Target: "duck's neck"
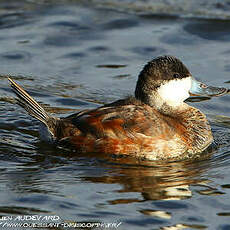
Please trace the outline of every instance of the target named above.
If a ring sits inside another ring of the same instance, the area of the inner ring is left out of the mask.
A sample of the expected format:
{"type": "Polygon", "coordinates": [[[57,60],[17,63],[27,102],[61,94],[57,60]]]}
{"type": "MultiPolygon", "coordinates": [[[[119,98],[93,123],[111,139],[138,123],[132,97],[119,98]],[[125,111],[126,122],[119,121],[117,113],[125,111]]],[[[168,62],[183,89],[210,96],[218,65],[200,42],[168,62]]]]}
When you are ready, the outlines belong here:
{"type": "Polygon", "coordinates": [[[170,98],[166,100],[161,97],[158,93],[154,93],[156,94],[143,94],[140,96],[137,94],[135,95],[137,99],[141,100],[143,102],[148,105],[152,107],[161,113],[171,115],[175,113],[182,112],[188,109],[189,106],[185,103],[182,101],[177,101],[170,99],[170,98]]]}

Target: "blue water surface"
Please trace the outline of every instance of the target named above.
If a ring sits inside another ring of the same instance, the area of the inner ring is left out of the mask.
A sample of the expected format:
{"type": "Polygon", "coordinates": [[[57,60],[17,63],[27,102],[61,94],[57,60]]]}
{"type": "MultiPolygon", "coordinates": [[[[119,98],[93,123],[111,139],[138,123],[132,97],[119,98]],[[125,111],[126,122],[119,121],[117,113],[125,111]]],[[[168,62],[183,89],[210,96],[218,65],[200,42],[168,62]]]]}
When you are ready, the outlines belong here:
{"type": "MultiPolygon", "coordinates": [[[[229,6],[228,1],[204,1],[199,1],[199,11],[196,7],[196,1],[180,1],[180,5],[174,1],[132,1],[30,1],[2,0],[0,4],[0,178],[0,218],[37,215],[46,216],[57,216],[58,220],[42,221],[51,223],[101,223],[100,227],[92,224],[85,228],[81,225],[75,225],[76,229],[130,229],[134,230],[149,229],[230,229],[230,153],[229,149],[230,133],[230,110],[229,95],[192,104],[207,114],[212,126],[217,148],[199,159],[176,162],[141,162],[133,160],[80,155],[41,143],[38,137],[38,122],[31,118],[20,108],[14,104],[13,94],[9,88],[7,77],[9,75],[26,88],[29,93],[45,106],[50,113],[56,116],[65,116],[82,109],[94,108],[102,104],[133,94],[138,74],[146,62],[157,56],[167,54],[174,55],[183,60],[196,78],[212,85],[229,87],[230,77],[230,24],[228,12],[229,6]]],[[[0,229],[33,229],[28,225],[13,228],[5,223],[41,223],[41,221],[19,221],[2,219],[0,223],[0,229]]],[[[37,229],[74,229],[74,225],[63,225],[37,227],[37,229]]]]}

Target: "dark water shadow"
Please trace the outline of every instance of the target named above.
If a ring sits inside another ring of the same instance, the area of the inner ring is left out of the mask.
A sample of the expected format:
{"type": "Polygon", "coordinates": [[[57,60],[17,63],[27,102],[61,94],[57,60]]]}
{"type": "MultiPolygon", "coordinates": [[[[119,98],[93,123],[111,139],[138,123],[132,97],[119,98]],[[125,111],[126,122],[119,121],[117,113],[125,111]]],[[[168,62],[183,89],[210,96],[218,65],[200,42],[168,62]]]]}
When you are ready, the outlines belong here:
{"type": "Polygon", "coordinates": [[[133,19],[129,19],[123,18],[125,19],[116,19],[112,20],[107,23],[106,23],[103,25],[102,26],[103,29],[108,30],[121,29],[125,29],[134,27],[138,26],[139,23],[138,20],[133,19]]]}
{"type": "Polygon", "coordinates": [[[191,34],[195,35],[199,37],[207,40],[224,41],[230,41],[230,21],[226,20],[210,20],[196,21],[196,20],[188,23],[183,27],[185,31],[191,34]]]}
{"type": "Polygon", "coordinates": [[[25,25],[26,24],[31,23],[32,21],[30,16],[24,12],[25,13],[18,13],[14,12],[16,13],[12,13],[2,14],[0,16],[0,29],[6,29],[13,28],[25,25]]]}

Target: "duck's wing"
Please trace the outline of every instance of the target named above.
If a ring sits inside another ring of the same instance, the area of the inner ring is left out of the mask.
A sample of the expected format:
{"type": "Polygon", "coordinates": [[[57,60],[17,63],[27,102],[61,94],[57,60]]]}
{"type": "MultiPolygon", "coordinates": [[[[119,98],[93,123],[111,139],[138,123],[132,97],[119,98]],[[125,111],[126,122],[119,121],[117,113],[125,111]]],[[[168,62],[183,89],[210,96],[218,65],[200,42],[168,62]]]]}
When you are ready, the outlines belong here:
{"type": "Polygon", "coordinates": [[[126,105],[122,106],[109,106],[103,107],[93,110],[87,110],[76,114],[61,120],[63,124],[68,123],[70,128],[78,130],[74,136],[81,135],[85,136],[87,135],[96,139],[108,137],[116,138],[133,137],[138,133],[149,136],[160,135],[156,128],[158,126],[161,124],[159,116],[156,115],[151,107],[147,106],[131,105],[126,105]]]}
{"type": "Polygon", "coordinates": [[[163,153],[168,150],[173,151],[174,147],[174,139],[175,131],[173,126],[171,126],[171,122],[149,106],[128,105],[122,106],[106,106],[93,110],[84,112],[80,114],[73,115],[67,119],[61,120],[62,125],[69,124],[64,128],[59,130],[69,131],[61,138],[59,143],[68,147],[72,147],[80,152],[89,153],[118,154],[145,157],[143,153],[150,154],[155,151],[159,155],[159,159],[163,157],[163,153]]]}

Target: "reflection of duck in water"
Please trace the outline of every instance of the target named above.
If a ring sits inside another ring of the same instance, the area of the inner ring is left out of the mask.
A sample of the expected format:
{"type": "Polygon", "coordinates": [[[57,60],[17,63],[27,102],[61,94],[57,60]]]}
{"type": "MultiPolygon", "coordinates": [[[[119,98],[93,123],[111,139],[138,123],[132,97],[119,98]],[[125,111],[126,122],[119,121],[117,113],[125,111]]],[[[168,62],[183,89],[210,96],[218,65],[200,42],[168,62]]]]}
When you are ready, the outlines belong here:
{"type": "Polygon", "coordinates": [[[189,97],[189,93],[197,95],[212,96],[222,95],[228,91],[224,88],[209,87],[195,80],[189,71],[179,59],[169,56],[165,56],[154,59],[148,63],[141,72],[138,79],[135,92],[135,97],[131,97],[114,102],[92,110],[85,110],[65,118],[56,118],[50,115],[32,98],[18,85],[10,78],[11,86],[19,99],[18,102],[29,114],[42,122],[41,139],[59,144],[68,144],[83,153],[89,153],[122,154],[155,160],[160,159],[165,159],[182,158],[187,156],[191,156],[204,150],[212,143],[213,139],[210,127],[205,115],[198,110],[183,102],[189,97]]]}
{"type": "Polygon", "coordinates": [[[197,159],[192,159],[181,161],[167,162],[169,161],[156,161],[158,162],[145,160],[141,162],[141,165],[131,159],[126,157],[122,159],[117,160],[118,164],[114,164],[109,165],[110,170],[99,174],[85,177],[81,179],[89,182],[103,184],[116,184],[120,185],[118,190],[115,191],[124,195],[116,195],[110,199],[109,204],[123,204],[137,202],[141,202],[145,200],[177,200],[188,199],[192,197],[192,192],[190,189],[190,185],[197,185],[201,186],[196,190],[203,189],[208,189],[208,182],[206,178],[201,176],[210,166],[210,154],[205,154],[204,157],[197,159]],[[136,193],[141,195],[131,195],[136,193]]]}

